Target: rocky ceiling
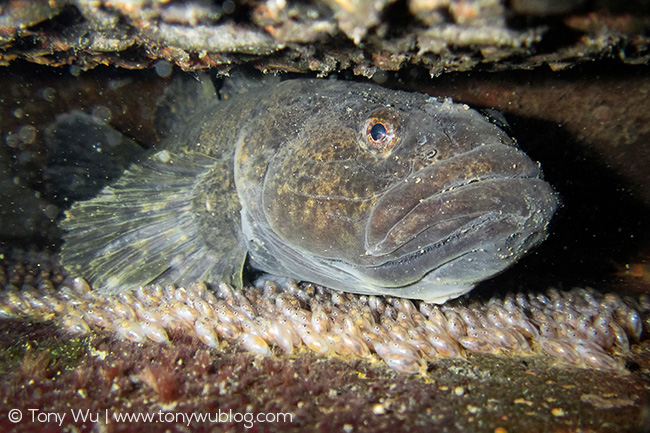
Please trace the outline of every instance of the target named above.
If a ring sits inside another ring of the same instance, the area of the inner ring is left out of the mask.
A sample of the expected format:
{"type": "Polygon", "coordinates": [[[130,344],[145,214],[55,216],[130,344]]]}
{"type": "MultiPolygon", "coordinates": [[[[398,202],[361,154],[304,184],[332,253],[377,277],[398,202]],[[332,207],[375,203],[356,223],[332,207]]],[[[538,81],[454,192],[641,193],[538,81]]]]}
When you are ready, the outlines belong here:
{"type": "Polygon", "coordinates": [[[72,65],[84,70],[103,64],[135,69],[146,68],[162,60],[186,69],[217,68],[224,72],[239,64],[249,64],[263,71],[315,72],[320,75],[347,68],[358,75],[372,77],[379,72],[398,70],[411,65],[424,66],[433,76],[448,71],[526,69],[548,64],[553,70],[608,57],[628,64],[645,64],[650,57],[650,2],[646,0],[619,2],[611,0],[325,0],[159,1],[133,0],[8,0],[0,2],[0,65],[7,65],[17,59],[55,66],[72,65]]]}

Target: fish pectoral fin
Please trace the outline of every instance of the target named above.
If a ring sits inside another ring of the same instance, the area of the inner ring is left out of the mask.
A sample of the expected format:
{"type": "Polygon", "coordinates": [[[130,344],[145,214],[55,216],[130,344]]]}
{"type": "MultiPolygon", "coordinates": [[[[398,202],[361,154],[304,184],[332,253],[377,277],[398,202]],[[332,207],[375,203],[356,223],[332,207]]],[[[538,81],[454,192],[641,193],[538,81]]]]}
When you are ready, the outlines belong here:
{"type": "MultiPolygon", "coordinates": [[[[221,191],[209,191],[214,173],[218,173],[224,163],[202,154],[175,154],[165,150],[153,155],[141,164],[133,166],[114,184],[105,188],[93,199],[75,203],[67,212],[60,226],[67,231],[61,253],[62,263],[71,273],[85,277],[95,289],[107,292],[121,292],[149,283],[187,285],[193,282],[241,282],[241,274],[246,255],[245,245],[234,235],[237,221],[216,221],[211,217],[222,218],[218,211],[209,215],[206,198],[221,191]]],[[[233,211],[237,210],[238,203],[220,203],[233,211]]],[[[229,177],[227,173],[216,177],[222,180],[229,177]]],[[[219,200],[213,199],[213,205],[217,206],[219,200]]],[[[227,182],[222,188],[231,188],[227,182]]]]}

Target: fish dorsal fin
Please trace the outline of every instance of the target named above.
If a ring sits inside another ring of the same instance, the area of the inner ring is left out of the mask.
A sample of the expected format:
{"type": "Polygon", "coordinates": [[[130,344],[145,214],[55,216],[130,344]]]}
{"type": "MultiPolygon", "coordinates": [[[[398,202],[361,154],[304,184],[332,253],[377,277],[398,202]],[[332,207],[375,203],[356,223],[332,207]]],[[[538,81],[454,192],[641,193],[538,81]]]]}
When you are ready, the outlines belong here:
{"type": "Polygon", "coordinates": [[[135,142],[96,117],[77,110],[56,116],[56,121],[46,127],[45,138],[48,158],[44,172],[44,176],[50,197],[60,205],[90,198],[98,193],[101,188],[119,177],[130,164],[144,156],[145,150],[135,142]]]}
{"type": "Polygon", "coordinates": [[[280,76],[271,74],[264,74],[257,70],[251,69],[233,69],[228,76],[224,77],[222,86],[219,90],[219,97],[222,99],[227,99],[236,95],[269,87],[280,82],[280,76]]]}
{"type": "Polygon", "coordinates": [[[115,183],[103,189],[98,196],[90,200],[75,203],[66,213],[66,219],[60,224],[67,232],[61,254],[62,263],[71,273],[83,276],[91,282],[94,288],[107,293],[121,292],[149,283],[185,285],[202,281],[211,283],[226,282],[240,287],[246,251],[241,237],[233,236],[237,231],[238,220],[223,220],[227,217],[218,213],[239,214],[239,202],[230,203],[234,193],[230,189],[231,172],[221,165],[226,163],[198,153],[176,154],[162,150],[129,170],[115,183]],[[217,181],[225,182],[214,190],[217,181]],[[219,187],[228,189],[220,192],[219,187]]]}
{"type": "Polygon", "coordinates": [[[218,99],[214,84],[207,73],[199,73],[195,74],[180,74],[174,77],[157,104],[154,123],[158,137],[161,141],[174,136],[181,130],[180,126],[187,124],[189,120],[196,116],[197,108],[207,106],[218,99]]]}

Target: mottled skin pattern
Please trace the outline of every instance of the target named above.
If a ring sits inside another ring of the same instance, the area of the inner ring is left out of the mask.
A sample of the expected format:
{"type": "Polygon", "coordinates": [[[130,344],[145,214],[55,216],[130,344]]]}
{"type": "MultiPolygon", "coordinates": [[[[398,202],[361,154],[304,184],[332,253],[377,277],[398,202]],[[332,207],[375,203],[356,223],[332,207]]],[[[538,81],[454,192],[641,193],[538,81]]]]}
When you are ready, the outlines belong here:
{"type": "Polygon", "coordinates": [[[239,283],[246,254],[254,268],[351,292],[402,296],[440,302],[469,291],[477,282],[505,269],[546,236],[546,226],[558,203],[553,191],[541,178],[540,167],[518,150],[507,134],[469,107],[418,94],[394,91],[372,85],[328,80],[292,80],[259,90],[246,92],[221,101],[208,98],[205,84],[195,110],[163,104],[164,151],[154,154],[138,168],[131,168],[116,185],[105,189],[98,198],[72,206],[63,225],[69,232],[62,255],[64,265],[109,291],[118,291],[137,281],[185,284],[200,280],[239,283]],[[117,231],[95,217],[101,213],[113,216],[111,224],[124,227],[117,231]],[[189,163],[188,167],[175,181],[172,174],[189,163]],[[131,197],[134,205],[125,211],[123,203],[131,197]],[[108,247],[90,240],[100,238],[108,247]]]}

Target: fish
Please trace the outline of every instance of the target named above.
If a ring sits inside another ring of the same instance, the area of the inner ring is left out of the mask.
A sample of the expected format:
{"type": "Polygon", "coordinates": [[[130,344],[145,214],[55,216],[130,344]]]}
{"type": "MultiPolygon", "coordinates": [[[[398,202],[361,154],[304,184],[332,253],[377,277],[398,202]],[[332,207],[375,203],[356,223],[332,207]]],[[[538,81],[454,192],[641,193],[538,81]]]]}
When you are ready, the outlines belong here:
{"type": "Polygon", "coordinates": [[[221,282],[241,288],[249,269],[357,294],[394,296],[440,303],[466,293],[480,282],[504,271],[547,237],[549,223],[559,204],[558,194],[543,178],[540,165],[527,156],[508,133],[491,117],[450,99],[392,89],[369,83],[322,79],[291,79],[230,86],[219,92],[209,79],[184,77],[174,80],[157,105],[155,125],[160,138],[158,146],[133,160],[123,173],[91,198],[75,201],[59,224],[65,234],[59,258],[70,274],[83,276],[100,293],[120,293],[148,284],[187,286],[200,280],[216,288],[221,282]]]}

